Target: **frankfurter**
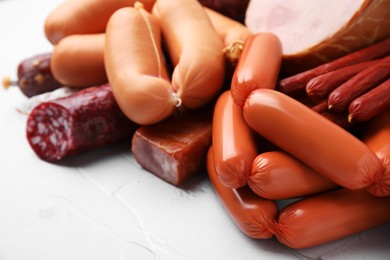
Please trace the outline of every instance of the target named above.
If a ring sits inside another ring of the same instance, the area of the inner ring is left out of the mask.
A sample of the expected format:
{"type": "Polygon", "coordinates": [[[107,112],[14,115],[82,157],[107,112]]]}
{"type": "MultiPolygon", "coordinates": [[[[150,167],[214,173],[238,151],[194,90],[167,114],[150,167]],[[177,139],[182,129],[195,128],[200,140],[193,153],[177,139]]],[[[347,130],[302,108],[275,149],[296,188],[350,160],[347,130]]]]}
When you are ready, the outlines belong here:
{"type": "Polygon", "coordinates": [[[234,102],[242,108],[249,94],[254,90],[260,88],[275,89],[282,58],[282,49],[280,41],[277,36],[271,33],[260,33],[251,36],[245,43],[236,68],[234,72],[231,84],[231,89],[234,102]]]}
{"type": "Polygon", "coordinates": [[[340,189],[335,191],[325,193],[308,198],[303,199],[293,203],[282,209],[276,220],[275,227],[275,237],[283,244],[292,248],[307,248],[312,247],[346,237],[389,222],[390,220],[390,197],[384,198],[375,197],[363,190],[358,190],[354,191],[346,189],[340,189]]]}
{"type": "Polygon", "coordinates": [[[136,8],[128,7],[120,9],[113,14],[108,22],[106,35],[104,60],[107,74],[109,81],[112,86],[114,95],[122,111],[133,121],[142,125],[150,124],[158,122],[170,116],[176,106],[180,106],[181,101],[177,97],[169,80],[163,61],[160,43],[160,28],[157,19],[143,9],[141,5],[136,8]]]}
{"type": "Polygon", "coordinates": [[[87,88],[68,96],[41,103],[32,110],[28,117],[26,131],[27,139],[32,149],[40,159],[47,161],[57,161],[66,157],[107,145],[131,136],[134,132],[137,125],[126,118],[119,108],[113,96],[111,88],[109,84],[87,88]]]}
{"type": "Polygon", "coordinates": [[[11,86],[18,86],[22,93],[27,97],[32,97],[46,92],[50,92],[63,86],[53,75],[50,65],[52,60],[52,53],[43,53],[34,55],[23,60],[19,63],[17,69],[17,75],[18,77],[16,81],[12,81],[10,78],[6,77],[3,80],[3,85],[6,89],[11,86]]]}
{"type": "Polygon", "coordinates": [[[223,55],[223,42],[214,28],[204,9],[198,1],[194,0],[157,0],[153,9],[153,14],[159,18],[161,28],[174,68],[171,81],[175,91],[181,100],[184,107],[191,109],[196,109],[206,104],[218,94],[223,84],[225,73],[225,61],[223,55]]]}
{"type": "Polygon", "coordinates": [[[264,198],[276,200],[297,198],[318,193],[336,188],[338,185],[319,174],[311,168],[283,151],[272,151],[259,154],[253,162],[251,172],[248,178],[248,185],[256,194],[264,198]]]}
{"type": "MultiPolygon", "coordinates": [[[[117,10],[123,7],[133,6],[136,0],[113,0],[109,1],[103,0],[66,0],[52,11],[46,18],[44,24],[44,31],[47,38],[54,45],[67,36],[75,34],[96,34],[105,32],[106,26],[111,15],[117,10]]],[[[155,1],[156,0],[142,0],[146,10],[150,11],[155,1]]]]}
{"type": "Polygon", "coordinates": [[[267,89],[256,89],[249,97],[244,107],[244,117],[249,126],[261,135],[327,178],[340,185],[349,189],[360,189],[368,186],[374,183],[379,183],[384,169],[380,161],[374,153],[363,143],[357,138],[350,133],[343,129],[294,99],[278,91],[267,89]]]}
{"type": "Polygon", "coordinates": [[[102,34],[95,34],[73,35],[68,36],[63,39],[54,47],[51,65],[51,69],[55,78],[63,84],[69,86],[86,87],[104,84],[108,81],[104,64],[104,56],[105,34],[101,33],[102,34]]]}
{"type": "Polygon", "coordinates": [[[243,233],[252,238],[259,239],[265,239],[273,237],[273,223],[278,213],[278,209],[277,205],[274,201],[262,198],[253,193],[247,186],[237,189],[231,189],[220,182],[215,167],[212,148],[211,146],[207,155],[207,170],[209,178],[216,194],[225,209],[236,225],[243,233]]]}
{"type": "Polygon", "coordinates": [[[382,163],[384,169],[380,183],[375,183],[365,189],[375,196],[385,197],[383,196],[390,196],[390,110],[386,110],[368,122],[368,126],[364,130],[361,138],[364,143],[376,154],[382,163]]]}
{"type": "Polygon", "coordinates": [[[212,138],[214,157],[214,162],[219,179],[221,183],[231,188],[238,188],[247,184],[247,180],[251,170],[252,162],[258,153],[254,136],[253,130],[249,128],[242,115],[242,109],[235,104],[230,91],[225,91],[218,99],[214,111],[212,127],[212,138]]]}

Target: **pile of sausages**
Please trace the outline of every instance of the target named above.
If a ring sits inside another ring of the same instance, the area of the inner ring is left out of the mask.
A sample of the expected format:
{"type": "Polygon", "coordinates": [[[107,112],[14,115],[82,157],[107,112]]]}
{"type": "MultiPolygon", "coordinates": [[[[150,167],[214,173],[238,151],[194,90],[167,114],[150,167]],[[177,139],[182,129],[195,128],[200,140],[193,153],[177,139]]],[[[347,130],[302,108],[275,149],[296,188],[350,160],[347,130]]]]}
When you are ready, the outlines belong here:
{"type": "MultiPolygon", "coordinates": [[[[31,146],[42,159],[52,161],[125,138],[130,138],[139,125],[152,125],[167,119],[180,107],[194,111],[214,102],[211,144],[205,164],[212,184],[222,203],[240,229],[249,236],[255,238],[269,238],[275,235],[283,244],[295,248],[310,247],[341,238],[390,221],[390,115],[387,101],[367,119],[357,136],[331,121],[320,111],[304,102],[302,98],[286,92],[286,80],[279,81],[279,71],[282,61],[282,47],[278,37],[271,33],[252,34],[244,25],[204,7],[196,0],[163,0],[138,2],[132,1],[114,1],[68,0],[51,13],[45,23],[45,33],[54,46],[50,62],[50,71],[57,84],[85,88],[70,96],[41,104],[32,111],[27,122],[27,136],[31,146]],[[296,199],[298,200],[279,210],[277,200],[296,199]]],[[[362,73],[369,69],[388,66],[388,57],[373,65],[368,61],[389,55],[383,52],[379,55],[353,59],[362,73]]],[[[352,64],[335,61],[335,70],[352,64]]],[[[388,100],[388,83],[383,87],[388,100]]],[[[361,52],[350,55],[363,56],[361,52]]],[[[329,63],[322,68],[330,68],[329,63]]]]}

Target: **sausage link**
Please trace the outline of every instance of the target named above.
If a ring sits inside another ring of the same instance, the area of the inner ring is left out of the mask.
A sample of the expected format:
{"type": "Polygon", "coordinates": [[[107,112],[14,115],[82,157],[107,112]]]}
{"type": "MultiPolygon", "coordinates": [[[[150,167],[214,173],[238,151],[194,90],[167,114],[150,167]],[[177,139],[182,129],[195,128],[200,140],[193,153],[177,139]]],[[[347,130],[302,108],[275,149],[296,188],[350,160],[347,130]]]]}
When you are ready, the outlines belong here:
{"type": "Polygon", "coordinates": [[[349,105],[351,101],[375,87],[390,77],[390,55],[388,57],[362,71],[338,87],[329,94],[328,99],[328,105],[329,109],[339,112],[347,110],[349,105]]]}
{"type": "Polygon", "coordinates": [[[354,191],[346,189],[339,189],[339,190],[328,192],[298,201],[289,205],[282,210],[276,220],[275,229],[275,235],[280,242],[289,247],[298,249],[312,247],[346,237],[389,222],[390,220],[390,197],[384,198],[375,197],[363,190],[358,190],[354,191]]]}
{"type": "Polygon", "coordinates": [[[382,175],[381,181],[370,186],[366,188],[367,191],[376,196],[384,197],[385,196],[390,196],[390,110],[386,110],[371,120],[368,125],[364,130],[362,136],[362,140],[378,157],[382,163],[384,169],[385,169],[382,175]]]}
{"type": "Polygon", "coordinates": [[[274,201],[262,198],[253,193],[247,186],[237,189],[231,189],[220,182],[215,167],[212,148],[211,146],[207,155],[207,169],[209,178],[216,193],[226,211],[240,230],[249,237],[259,239],[265,239],[273,237],[273,223],[278,211],[277,205],[274,201]]]}
{"type": "Polygon", "coordinates": [[[242,109],[235,104],[232,98],[230,91],[225,91],[218,99],[214,111],[212,127],[212,139],[214,155],[214,160],[217,173],[221,183],[231,188],[238,188],[247,184],[247,180],[250,173],[252,163],[254,159],[258,154],[253,132],[246,123],[242,114],[242,109]]]}
{"type": "Polygon", "coordinates": [[[157,0],[152,13],[159,18],[161,28],[174,68],[171,81],[174,88],[184,107],[191,109],[199,108],[203,106],[213,99],[219,92],[224,81],[225,71],[225,62],[222,51],[224,46],[222,41],[212,24],[204,9],[198,1],[194,0],[157,0]]]}
{"type": "Polygon", "coordinates": [[[106,35],[104,60],[107,74],[109,81],[112,86],[114,95],[120,107],[127,117],[139,124],[144,125],[158,122],[170,116],[176,105],[180,105],[180,100],[178,100],[169,81],[166,70],[163,63],[162,53],[160,43],[160,28],[157,19],[141,8],[126,7],[116,11],[108,22],[106,35]]]}
{"type": "Polygon", "coordinates": [[[275,200],[286,199],[291,199],[314,194],[336,188],[338,185],[321,175],[303,163],[283,151],[272,151],[259,154],[253,162],[252,168],[248,180],[249,187],[258,195],[262,197],[275,200]]]}
{"type": "Polygon", "coordinates": [[[351,122],[358,122],[367,121],[373,118],[377,115],[386,110],[390,109],[390,78],[378,86],[359,97],[353,100],[350,104],[348,108],[349,115],[348,116],[348,120],[351,122]]]}
{"type": "Polygon", "coordinates": [[[245,44],[232,78],[231,87],[232,95],[235,103],[242,107],[249,94],[254,90],[260,88],[274,89],[276,85],[282,58],[282,49],[280,40],[277,36],[271,33],[259,33],[249,37],[245,44]]]}
{"type": "Polygon", "coordinates": [[[104,56],[105,34],[100,34],[71,35],[63,39],[54,47],[51,68],[54,76],[63,84],[69,86],[86,87],[103,84],[108,81],[104,65],[104,56]]]}
{"type": "Polygon", "coordinates": [[[254,91],[248,99],[244,107],[244,117],[249,126],[261,135],[269,140],[319,173],[342,186],[351,189],[360,189],[379,181],[383,170],[382,166],[378,158],[367,146],[354,136],[348,132],[292,98],[278,91],[266,89],[259,89],[254,91]]]}

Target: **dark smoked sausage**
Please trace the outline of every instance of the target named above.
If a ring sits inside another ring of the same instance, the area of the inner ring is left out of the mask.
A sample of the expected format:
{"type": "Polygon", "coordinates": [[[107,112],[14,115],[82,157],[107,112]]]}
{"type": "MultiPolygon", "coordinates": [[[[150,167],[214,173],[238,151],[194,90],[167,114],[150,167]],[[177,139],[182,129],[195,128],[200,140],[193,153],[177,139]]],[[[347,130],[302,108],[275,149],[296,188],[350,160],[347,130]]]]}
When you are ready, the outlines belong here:
{"type": "Polygon", "coordinates": [[[42,159],[46,161],[56,161],[68,156],[78,154],[84,151],[103,146],[114,142],[124,138],[130,137],[135,130],[136,124],[126,118],[119,108],[114,98],[110,85],[106,84],[105,85],[87,88],[69,96],[42,103],[33,109],[28,118],[26,131],[28,142],[35,153],[42,159]]]}

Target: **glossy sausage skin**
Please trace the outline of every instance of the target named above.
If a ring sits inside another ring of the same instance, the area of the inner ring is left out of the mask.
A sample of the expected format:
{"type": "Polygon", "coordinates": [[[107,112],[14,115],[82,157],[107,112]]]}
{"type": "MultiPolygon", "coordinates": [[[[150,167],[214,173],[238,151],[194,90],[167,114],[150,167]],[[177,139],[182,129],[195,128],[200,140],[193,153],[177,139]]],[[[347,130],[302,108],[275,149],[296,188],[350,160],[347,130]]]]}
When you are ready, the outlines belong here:
{"type": "Polygon", "coordinates": [[[68,86],[87,87],[96,85],[100,85],[108,81],[104,65],[104,56],[105,34],[91,34],[89,35],[72,35],[67,37],[62,40],[54,47],[51,68],[54,76],[63,84],[68,86]]]}
{"type": "Polygon", "coordinates": [[[321,175],[303,163],[283,151],[270,151],[258,155],[253,162],[251,173],[248,179],[248,185],[256,194],[264,198],[277,200],[284,199],[291,199],[326,191],[336,188],[338,185],[321,175]]]}
{"type": "Polygon", "coordinates": [[[222,51],[224,46],[222,40],[213,26],[204,9],[198,1],[194,0],[157,0],[152,12],[159,20],[163,37],[171,58],[174,68],[171,81],[175,91],[181,100],[184,107],[191,109],[196,109],[205,105],[209,102],[218,94],[222,87],[224,81],[225,71],[225,62],[222,51]]]}
{"type": "Polygon", "coordinates": [[[107,26],[104,61],[109,81],[112,86],[114,95],[122,111],[133,121],[141,125],[152,124],[160,121],[170,116],[177,104],[172,86],[169,81],[165,67],[163,63],[162,52],[160,46],[160,28],[156,19],[150,14],[141,8],[139,9],[127,7],[119,10],[112,15],[107,26]]]}
{"type": "Polygon", "coordinates": [[[230,91],[226,91],[219,97],[215,106],[212,127],[212,138],[215,166],[221,183],[231,188],[238,188],[247,184],[247,180],[251,170],[251,166],[254,159],[258,154],[253,132],[246,123],[243,117],[242,109],[235,104],[232,98],[230,91]]]}
{"type": "Polygon", "coordinates": [[[259,33],[249,37],[245,44],[232,78],[231,87],[232,95],[235,103],[242,107],[250,93],[254,90],[260,88],[273,89],[276,87],[276,83],[278,76],[282,58],[282,49],[280,41],[277,36],[271,33],[259,33]]]}
{"type": "Polygon", "coordinates": [[[390,222],[390,197],[384,198],[379,198],[371,195],[364,190],[358,190],[354,191],[346,189],[340,189],[332,192],[328,192],[298,201],[291,204],[284,208],[280,213],[276,221],[275,235],[280,242],[291,248],[306,248],[315,246],[326,243],[349,236],[386,223],[390,222]]]}
{"type": "Polygon", "coordinates": [[[231,189],[220,182],[215,168],[212,147],[209,150],[207,157],[207,169],[209,177],[213,187],[223,206],[238,227],[243,233],[252,238],[261,239],[271,238],[273,235],[273,223],[278,211],[277,205],[274,201],[262,198],[253,193],[247,186],[237,189],[231,189]]]}
{"type": "Polygon", "coordinates": [[[379,181],[382,174],[383,168],[381,163],[377,157],[367,146],[354,136],[348,132],[294,99],[278,91],[266,89],[258,89],[253,92],[246,102],[244,109],[244,117],[246,121],[255,131],[287,152],[312,168],[324,176],[344,187],[351,189],[361,189],[379,181]]]}
{"type": "Polygon", "coordinates": [[[381,181],[372,185],[367,187],[367,191],[376,196],[390,196],[390,110],[386,110],[376,117],[370,121],[368,126],[364,131],[362,137],[363,142],[376,154],[382,163],[384,169],[385,169],[382,175],[381,181]]]}
{"type": "MultiPolygon", "coordinates": [[[[46,17],[44,25],[45,34],[47,38],[52,44],[56,44],[65,37],[76,34],[89,34],[104,33],[106,28],[107,23],[111,15],[117,10],[123,7],[128,7],[133,6],[136,0],[109,0],[111,1],[103,0],[66,0],[58,6],[46,17]]],[[[150,11],[155,1],[156,0],[144,0],[141,2],[145,5],[145,9],[150,11]]]]}

